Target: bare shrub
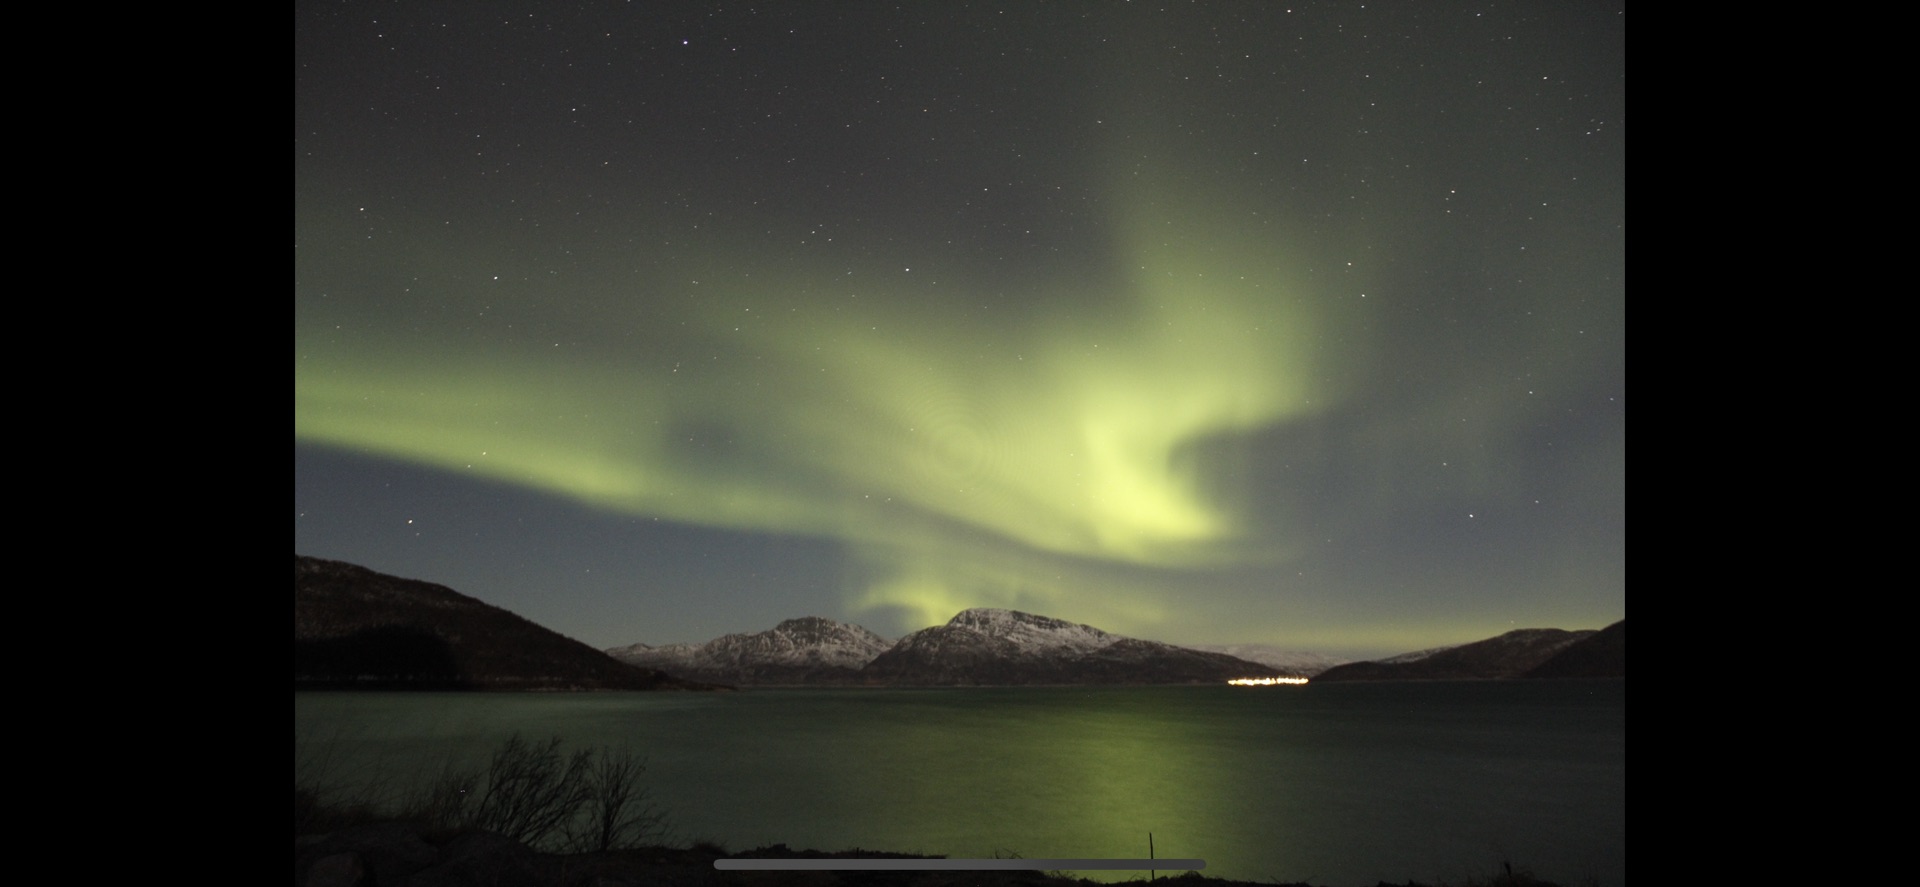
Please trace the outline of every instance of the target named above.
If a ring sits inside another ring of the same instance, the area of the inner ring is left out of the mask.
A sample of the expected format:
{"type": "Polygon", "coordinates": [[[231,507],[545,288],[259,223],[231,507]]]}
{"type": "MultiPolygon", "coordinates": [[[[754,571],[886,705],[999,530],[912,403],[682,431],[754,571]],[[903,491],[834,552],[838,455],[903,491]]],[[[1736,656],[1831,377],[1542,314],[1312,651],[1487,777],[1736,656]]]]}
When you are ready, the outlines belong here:
{"type": "Polygon", "coordinates": [[[561,738],[552,737],[543,744],[529,743],[515,735],[496,751],[488,769],[485,787],[472,824],[536,847],[544,843],[548,836],[565,827],[592,795],[588,784],[594,752],[585,749],[565,756],[560,750],[561,738]]]}
{"type": "Polygon", "coordinates": [[[564,752],[559,736],[535,743],[515,735],[494,752],[484,771],[449,767],[410,806],[411,817],[449,829],[475,828],[496,832],[537,848],[567,852],[616,849],[663,838],[667,831],[666,817],[638,781],[645,771],[644,762],[628,753],[603,748],[564,752]]]}
{"type": "Polygon", "coordinates": [[[404,807],[401,818],[445,829],[457,829],[471,826],[477,810],[482,775],[479,770],[455,768],[450,762],[443,764],[440,775],[424,788],[417,791],[404,807]]]}
{"type": "Polygon", "coordinates": [[[593,762],[587,801],[581,815],[570,820],[566,844],[572,852],[607,850],[634,846],[664,838],[668,830],[667,817],[638,782],[646,769],[644,761],[628,753],[602,749],[593,762]]]}
{"type": "Polygon", "coordinates": [[[392,775],[376,765],[346,765],[339,752],[340,740],[337,734],[327,737],[295,737],[295,835],[320,833],[381,821],[387,817],[397,793],[392,775]]]}

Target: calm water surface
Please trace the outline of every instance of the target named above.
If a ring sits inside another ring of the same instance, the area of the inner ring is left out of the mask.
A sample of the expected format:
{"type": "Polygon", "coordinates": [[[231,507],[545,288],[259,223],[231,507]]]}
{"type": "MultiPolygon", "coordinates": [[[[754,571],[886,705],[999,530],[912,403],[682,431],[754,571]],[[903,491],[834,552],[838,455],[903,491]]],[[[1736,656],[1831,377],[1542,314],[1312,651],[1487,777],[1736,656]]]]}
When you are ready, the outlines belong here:
{"type": "Polygon", "coordinates": [[[1211,875],[1345,886],[1391,881],[1485,878],[1507,860],[1564,884],[1624,885],[1624,680],[1609,681],[1341,684],[1267,688],[1033,688],[912,690],[773,690],[720,694],[295,694],[296,772],[323,760],[333,782],[382,777],[397,786],[453,763],[479,763],[507,736],[562,736],[570,747],[606,745],[645,756],[652,795],[670,812],[678,840],[712,839],[734,850],[775,843],[824,849],[859,847],[964,856],[1145,857],[1150,830],[1159,856],[1205,858],[1211,875]]]}

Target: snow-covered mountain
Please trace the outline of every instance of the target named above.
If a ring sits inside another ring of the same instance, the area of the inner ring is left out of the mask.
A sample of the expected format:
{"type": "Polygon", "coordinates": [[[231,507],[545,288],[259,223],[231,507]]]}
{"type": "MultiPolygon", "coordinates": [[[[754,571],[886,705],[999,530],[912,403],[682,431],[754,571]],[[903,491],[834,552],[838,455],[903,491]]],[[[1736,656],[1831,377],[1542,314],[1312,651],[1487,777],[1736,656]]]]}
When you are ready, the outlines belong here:
{"type": "Polygon", "coordinates": [[[815,617],[789,620],[767,632],[728,635],[703,644],[633,645],[606,650],[616,659],[692,679],[737,684],[831,684],[933,686],[1214,683],[1232,678],[1306,674],[1303,669],[1271,667],[1231,656],[1114,635],[1086,625],[1011,610],[979,608],[961,612],[944,625],[916,631],[893,645],[865,628],[815,617]]]}
{"type": "Polygon", "coordinates": [[[1297,651],[1267,644],[1233,644],[1229,645],[1192,645],[1190,649],[1220,653],[1269,666],[1290,674],[1298,674],[1310,677],[1336,666],[1353,660],[1319,653],[1297,651]]]}
{"type": "Polygon", "coordinates": [[[864,683],[931,686],[969,685],[1220,683],[1232,678],[1279,676],[1281,671],[1236,657],[1114,635],[1089,626],[1011,610],[973,608],[957,615],[945,625],[913,632],[861,670],[864,683]]]}
{"type": "Polygon", "coordinates": [[[1445,645],[1391,656],[1377,661],[1384,664],[1403,664],[1417,662],[1458,647],[1463,645],[1445,645]]]}
{"type": "Polygon", "coordinates": [[[987,608],[972,608],[959,613],[944,626],[916,633],[921,635],[942,629],[958,629],[1010,642],[1025,656],[1074,655],[1090,653],[1127,639],[1086,625],[1012,610],[987,608]]]}
{"type": "Polygon", "coordinates": [[[753,684],[845,683],[853,680],[860,669],[890,647],[890,642],[865,628],[818,617],[788,619],[768,631],[727,635],[702,644],[674,644],[655,647],[641,644],[609,649],[605,652],[621,661],[682,676],[701,675],[700,680],[753,684]]]}

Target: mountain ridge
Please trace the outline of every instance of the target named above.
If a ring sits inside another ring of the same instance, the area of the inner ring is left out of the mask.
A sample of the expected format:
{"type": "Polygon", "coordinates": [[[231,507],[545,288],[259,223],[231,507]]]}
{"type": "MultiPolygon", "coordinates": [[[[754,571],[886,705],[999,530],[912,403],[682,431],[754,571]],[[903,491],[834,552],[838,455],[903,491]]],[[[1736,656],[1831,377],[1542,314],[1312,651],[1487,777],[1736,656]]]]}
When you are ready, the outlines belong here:
{"type": "Polygon", "coordinates": [[[856,682],[859,669],[891,645],[887,640],[863,627],[814,616],[787,619],[765,632],[728,634],[702,644],[674,644],[655,647],[639,644],[607,649],[606,654],[628,664],[660,670],[697,680],[752,684],[827,684],[856,682]]]}
{"type": "Polygon", "coordinates": [[[1594,677],[1625,677],[1624,619],[1556,652],[1551,658],[1527,670],[1521,677],[1539,679],[1594,677]]]}
{"type": "Polygon", "coordinates": [[[963,611],[944,624],[911,633],[861,670],[866,682],[916,686],[968,686],[1222,683],[1233,678],[1282,677],[1277,669],[1222,654],[1208,653],[1156,642],[1114,635],[1091,626],[1014,610],[976,608],[963,611]]]}
{"type": "Polygon", "coordinates": [[[295,554],[295,685],[297,689],[568,690],[611,689],[636,690],[717,689],[621,662],[585,644],[563,636],[511,612],[434,583],[397,577],[352,564],[295,554]]]}
{"type": "Polygon", "coordinates": [[[769,685],[929,686],[1004,686],[1054,684],[1121,684],[1220,683],[1232,678],[1294,676],[1300,673],[1218,653],[1125,637],[1090,626],[1032,613],[998,608],[970,608],[955,615],[947,623],[916,631],[892,643],[861,627],[816,617],[786,620],[767,632],[726,635],[703,644],[630,645],[606,651],[618,659],[694,679],[769,685]],[[811,652],[805,649],[810,642],[830,648],[811,652]]]}
{"type": "Polygon", "coordinates": [[[814,616],[787,619],[765,632],[728,634],[703,644],[629,645],[600,652],[519,616],[434,583],[394,577],[352,564],[296,555],[295,635],[297,688],[530,689],[716,689],[713,684],[881,686],[979,686],[1218,683],[1235,678],[1310,676],[1319,681],[1624,677],[1624,619],[1603,630],[1520,629],[1482,641],[1324,668],[1294,660],[1265,663],[1227,651],[1244,649],[1277,656],[1262,644],[1205,649],[1130,638],[1066,620],[1008,609],[973,608],[893,642],[863,627],[814,616]]]}
{"type": "MultiPolygon", "coordinates": [[[[1507,679],[1534,676],[1601,676],[1597,671],[1605,669],[1584,659],[1565,667],[1566,675],[1532,673],[1560,654],[1604,633],[1593,629],[1574,631],[1546,628],[1529,628],[1510,631],[1495,637],[1461,645],[1423,650],[1379,660],[1350,663],[1329,669],[1317,676],[1316,681],[1455,680],[1507,679]]],[[[1610,676],[1624,676],[1624,619],[1617,626],[1619,670],[1610,676]]]]}

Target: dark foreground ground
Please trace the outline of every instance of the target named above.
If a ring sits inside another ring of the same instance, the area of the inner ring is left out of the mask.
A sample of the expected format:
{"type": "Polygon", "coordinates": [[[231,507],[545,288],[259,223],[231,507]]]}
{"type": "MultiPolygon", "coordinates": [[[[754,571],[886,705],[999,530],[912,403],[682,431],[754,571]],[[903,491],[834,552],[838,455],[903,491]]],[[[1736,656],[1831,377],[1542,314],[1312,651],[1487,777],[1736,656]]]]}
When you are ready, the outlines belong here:
{"type": "MultiPolygon", "coordinates": [[[[1063,887],[1098,884],[1089,880],[1039,872],[748,872],[715,870],[713,862],[722,858],[927,858],[905,854],[852,850],[834,852],[794,851],[780,845],[732,854],[707,844],[687,849],[661,847],[567,855],[539,853],[504,836],[478,830],[444,835],[413,825],[390,823],[351,827],[330,834],[295,837],[295,886],[300,887],[651,887],[1003,887],[1063,887]]],[[[1277,882],[1231,881],[1191,873],[1163,874],[1154,882],[1186,887],[1275,887],[1277,882]]],[[[1522,872],[1502,873],[1458,887],[1556,887],[1522,872]]],[[[1147,873],[1141,872],[1137,883],[1147,882],[1147,873]]],[[[1410,881],[1403,887],[1424,887],[1410,881]]]]}

